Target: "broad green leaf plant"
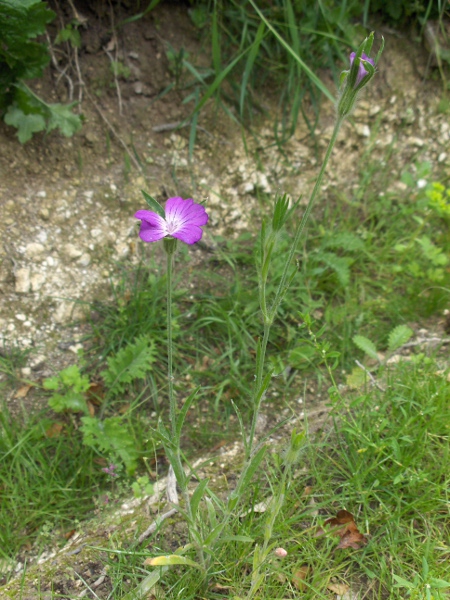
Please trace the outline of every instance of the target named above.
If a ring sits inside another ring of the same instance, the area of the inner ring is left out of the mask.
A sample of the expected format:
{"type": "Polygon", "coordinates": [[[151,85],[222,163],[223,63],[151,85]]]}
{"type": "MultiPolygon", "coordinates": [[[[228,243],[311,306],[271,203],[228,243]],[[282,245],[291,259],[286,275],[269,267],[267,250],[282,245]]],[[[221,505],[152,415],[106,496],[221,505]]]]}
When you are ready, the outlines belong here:
{"type": "Polygon", "coordinates": [[[50,62],[50,55],[46,45],[36,41],[36,37],[45,33],[46,27],[56,17],[55,13],[47,8],[46,2],[39,0],[1,0],[0,5],[0,67],[0,113],[7,124],[16,128],[19,141],[23,144],[30,140],[34,133],[42,131],[49,132],[57,128],[65,137],[70,137],[80,129],[82,124],[80,116],[73,113],[74,103],[66,105],[58,103],[48,103],[39,97],[26,85],[25,80],[42,77],[44,70],[50,62]]]}

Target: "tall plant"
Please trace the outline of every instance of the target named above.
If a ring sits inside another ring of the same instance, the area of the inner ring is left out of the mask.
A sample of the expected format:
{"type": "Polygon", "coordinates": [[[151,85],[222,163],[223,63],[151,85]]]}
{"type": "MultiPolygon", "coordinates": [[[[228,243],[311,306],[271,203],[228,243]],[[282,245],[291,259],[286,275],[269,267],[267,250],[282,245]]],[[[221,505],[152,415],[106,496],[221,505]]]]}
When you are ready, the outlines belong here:
{"type": "MultiPolygon", "coordinates": [[[[167,318],[169,413],[169,425],[159,422],[157,434],[164,448],[184,500],[184,505],[179,509],[187,522],[191,542],[176,554],[151,558],[146,564],[167,568],[171,565],[183,564],[198,569],[203,580],[208,580],[215,547],[228,538],[224,535],[233,513],[265,456],[266,446],[256,442],[256,423],[273,373],[266,365],[266,354],[269,335],[280,306],[296,273],[292,265],[310,215],[318,196],[329,159],[344,120],[351,114],[360,92],[373,77],[383,49],[383,45],[374,59],[370,58],[374,37],[372,32],[350,56],[350,68],[341,74],[341,87],[336,103],[336,118],[334,130],[314,187],[302,218],[298,221],[278,286],[273,296],[269,298],[267,282],[271,272],[271,263],[277,252],[277,242],[287,221],[294,218],[294,208],[290,210],[286,195],[275,200],[271,222],[264,221],[259,241],[257,266],[259,282],[259,298],[264,330],[257,346],[255,376],[252,398],[253,414],[250,425],[246,426],[238,413],[245,452],[245,461],[235,487],[225,502],[218,499],[208,487],[208,479],[201,479],[191,496],[188,486],[194,471],[184,463],[181,445],[181,435],[186,415],[196,396],[195,390],[180,407],[176,397],[172,339],[172,282],[173,262],[178,240],[190,245],[200,241],[203,228],[209,220],[204,205],[178,197],[170,198],[163,207],[145,192],[142,192],[151,210],[140,210],[134,216],[141,221],[140,236],[144,242],[152,243],[163,240],[167,260],[167,318]],[[207,523],[203,518],[199,509],[202,499],[207,507],[207,523]],[[185,556],[192,549],[196,549],[197,561],[185,556]]],[[[291,468],[298,460],[303,442],[303,434],[293,431],[289,447],[280,461],[283,469],[267,514],[263,544],[254,549],[252,581],[246,599],[253,598],[264,581],[266,560],[273,547],[271,540],[273,528],[288,489],[291,468]]],[[[154,584],[159,578],[162,571],[158,570],[149,576],[154,584]]]]}

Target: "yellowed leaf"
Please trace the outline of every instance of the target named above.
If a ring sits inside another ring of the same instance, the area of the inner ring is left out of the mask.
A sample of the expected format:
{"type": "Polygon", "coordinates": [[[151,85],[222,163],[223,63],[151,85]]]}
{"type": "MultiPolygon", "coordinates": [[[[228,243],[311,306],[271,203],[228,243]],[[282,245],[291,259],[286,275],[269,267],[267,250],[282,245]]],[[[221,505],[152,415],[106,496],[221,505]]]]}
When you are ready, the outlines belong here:
{"type": "Polygon", "coordinates": [[[33,386],[31,385],[24,385],[17,390],[14,396],[14,398],[18,399],[19,398],[25,398],[27,395],[29,391],[33,386]]]}
{"type": "Polygon", "coordinates": [[[294,569],[292,575],[292,582],[295,587],[300,591],[305,591],[307,587],[304,582],[312,572],[312,568],[308,565],[303,565],[294,569]]]}
{"type": "Polygon", "coordinates": [[[347,584],[343,583],[330,583],[327,587],[328,590],[340,596],[344,595],[346,593],[350,590],[350,588],[347,584]]]}

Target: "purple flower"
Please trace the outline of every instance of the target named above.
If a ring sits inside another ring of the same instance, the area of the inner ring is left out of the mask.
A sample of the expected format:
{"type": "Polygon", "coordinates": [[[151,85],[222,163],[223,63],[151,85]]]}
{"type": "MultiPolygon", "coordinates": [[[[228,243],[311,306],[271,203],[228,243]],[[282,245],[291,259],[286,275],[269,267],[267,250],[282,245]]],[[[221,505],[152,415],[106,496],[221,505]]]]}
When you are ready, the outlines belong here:
{"type": "Polygon", "coordinates": [[[142,220],[139,234],[141,239],[145,242],[154,242],[162,239],[168,236],[179,239],[187,244],[193,244],[197,242],[201,239],[203,233],[201,227],[208,222],[208,216],[203,205],[197,204],[191,199],[183,199],[180,197],[174,197],[167,200],[165,206],[165,219],[153,211],[145,210],[136,211],[135,218],[142,220]]]}
{"type": "Polygon", "coordinates": [[[109,475],[109,476],[113,478],[118,476],[118,475],[115,471],[117,467],[117,466],[112,463],[107,467],[103,468],[102,467],[102,471],[109,475]]]}
{"type": "MultiPolygon", "coordinates": [[[[374,60],[370,58],[364,53],[362,53],[357,77],[355,85],[356,88],[368,73],[364,66],[363,61],[367,61],[374,67],[374,60]]],[[[350,55],[350,66],[352,66],[356,55],[353,51],[350,55]]]]}

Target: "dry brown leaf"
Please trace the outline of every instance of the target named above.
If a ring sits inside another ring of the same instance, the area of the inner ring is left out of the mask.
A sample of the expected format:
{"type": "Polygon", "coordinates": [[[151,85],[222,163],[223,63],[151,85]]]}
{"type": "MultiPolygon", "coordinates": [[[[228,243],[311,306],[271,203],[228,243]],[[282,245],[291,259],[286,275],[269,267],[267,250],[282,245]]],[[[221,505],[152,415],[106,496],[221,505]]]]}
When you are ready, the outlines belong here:
{"type": "Polygon", "coordinates": [[[340,596],[341,596],[348,592],[350,588],[347,584],[341,583],[330,583],[327,587],[328,590],[340,596]]]}
{"type": "Polygon", "coordinates": [[[64,427],[64,424],[59,422],[54,422],[45,432],[45,436],[48,438],[56,438],[60,436],[64,427]]]}
{"type": "Polygon", "coordinates": [[[307,587],[304,582],[310,576],[312,572],[312,568],[308,565],[303,565],[294,569],[292,575],[292,582],[295,587],[300,591],[305,591],[307,587]]]}
{"type": "Polygon", "coordinates": [[[14,396],[14,398],[18,399],[21,398],[25,398],[29,391],[33,386],[31,385],[24,385],[17,390],[14,396]]]}
{"type": "MultiPolygon", "coordinates": [[[[340,537],[341,539],[337,547],[339,549],[351,548],[358,549],[367,543],[367,539],[359,530],[351,513],[345,510],[340,510],[335,517],[326,520],[323,526],[331,526],[333,529],[329,532],[340,537]]],[[[315,538],[325,534],[326,532],[323,528],[319,528],[315,534],[315,538]]]]}
{"type": "Polygon", "coordinates": [[[76,532],[76,530],[74,529],[71,530],[63,534],[63,537],[67,540],[69,540],[76,532]]]}
{"type": "Polygon", "coordinates": [[[87,404],[88,410],[90,417],[94,417],[95,416],[96,410],[94,404],[89,400],[88,399],[87,404]]]}
{"type": "Polygon", "coordinates": [[[98,382],[92,382],[89,387],[86,393],[86,400],[97,406],[101,405],[104,399],[105,391],[103,384],[98,382]]]}

